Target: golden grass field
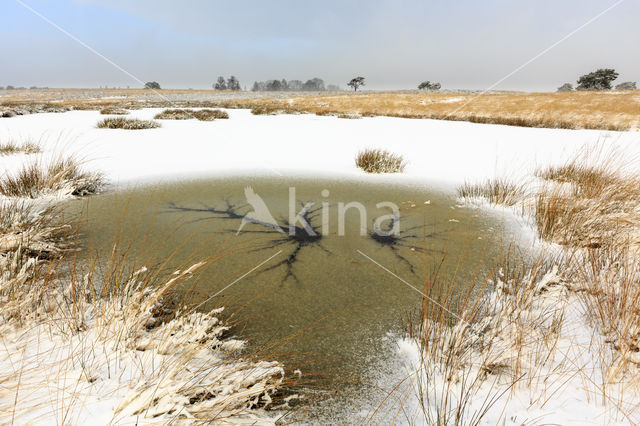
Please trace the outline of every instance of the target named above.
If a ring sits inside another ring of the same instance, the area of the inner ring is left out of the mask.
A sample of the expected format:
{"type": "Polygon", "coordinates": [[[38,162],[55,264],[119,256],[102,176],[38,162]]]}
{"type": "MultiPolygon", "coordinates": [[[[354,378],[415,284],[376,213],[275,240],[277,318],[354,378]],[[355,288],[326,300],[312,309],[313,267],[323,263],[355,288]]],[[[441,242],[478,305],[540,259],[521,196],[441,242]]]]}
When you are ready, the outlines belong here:
{"type": "Polygon", "coordinates": [[[493,92],[484,94],[464,93],[444,93],[411,91],[401,92],[330,92],[234,92],[206,90],[166,90],[154,91],[139,89],[43,89],[39,90],[17,90],[0,92],[0,107],[18,107],[38,103],[44,103],[62,107],[81,109],[96,109],[109,106],[137,108],[144,107],[208,107],[251,108],[258,114],[293,113],[312,113],[320,115],[334,115],[344,118],[358,118],[362,116],[384,116],[451,120],[533,127],[577,129],[636,130],[640,127],[640,91],[621,91],[599,92],[581,91],[557,93],[493,92]]]}

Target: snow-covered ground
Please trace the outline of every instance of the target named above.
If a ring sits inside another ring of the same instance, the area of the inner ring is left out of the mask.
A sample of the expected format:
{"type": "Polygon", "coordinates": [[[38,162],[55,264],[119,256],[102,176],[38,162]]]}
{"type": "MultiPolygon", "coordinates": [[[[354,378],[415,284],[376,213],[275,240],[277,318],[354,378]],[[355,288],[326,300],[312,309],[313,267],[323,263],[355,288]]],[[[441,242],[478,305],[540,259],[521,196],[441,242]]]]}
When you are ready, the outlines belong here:
{"type": "MultiPolygon", "coordinates": [[[[150,179],[246,172],[269,174],[342,175],[354,177],[365,176],[354,165],[354,157],[359,150],[370,147],[387,149],[402,155],[409,162],[404,175],[381,177],[401,181],[437,181],[453,183],[502,175],[516,177],[529,174],[536,165],[564,162],[583,146],[605,140],[620,146],[631,155],[640,154],[640,133],[584,130],[539,129],[445,121],[380,117],[353,119],[307,115],[254,116],[247,110],[228,110],[231,119],[210,122],[162,120],[162,128],[136,131],[126,130],[96,129],[95,124],[105,117],[94,111],[73,111],[65,113],[46,113],[0,119],[0,142],[10,139],[20,141],[29,138],[42,141],[45,148],[57,152],[76,153],[88,161],[88,168],[102,171],[114,183],[133,183],[150,179]]],[[[24,162],[22,156],[0,157],[0,169],[10,170],[24,162]]],[[[160,109],[146,109],[131,112],[128,117],[151,119],[160,109]]],[[[382,179],[378,176],[367,176],[371,180],[382,179]]]]}

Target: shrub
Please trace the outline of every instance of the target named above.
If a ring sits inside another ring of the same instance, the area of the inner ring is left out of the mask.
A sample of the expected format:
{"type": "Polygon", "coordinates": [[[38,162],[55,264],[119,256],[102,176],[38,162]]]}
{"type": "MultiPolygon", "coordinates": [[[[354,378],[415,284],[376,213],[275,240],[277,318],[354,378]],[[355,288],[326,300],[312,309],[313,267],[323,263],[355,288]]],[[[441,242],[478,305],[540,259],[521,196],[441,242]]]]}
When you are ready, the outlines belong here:
{"type": "Polygon", "coordinates": [[[401,155],[395,154],[385,150],[377,149],[367,149],[358,153],[355,160],[356,166],[368,173],[403,173],[406,163],[401,155]]]}
{"type": "Polygon", "coordinates": [[[152,89],[157,90],[161,89],[161,87],[159,83],[154,81],[150,82],[146,82],[144,88],[147,89],[152,89]]]}
{"type": "Polygon", "coordinates": [[[637,90],[637,87],[636,82],[625,82],[620,84],[619,84],[614,88],[617,90],[637,90]]]}
{"type": "Polygon", "coordinates": [[[559,92],[564,92],[573,91],[573,85],[570,83],[565,83],[556,90],[559,92]]]}
{"type": "Polygon", "coordinates": [[[113,107],[106,107],[100,110],[100,114],[105,115],[126,115],[130,113],[126,110],[121,108],[113,107]]]}
{"type": "Polygon", "coordinates": [[[114,118],[107,118],[99,122],[96,126],[99,128],[118,129],[135,130],[149,129],[161,127],[160,123],[151,120],[129,119],[121,117],[116,117],[114,118]]]}

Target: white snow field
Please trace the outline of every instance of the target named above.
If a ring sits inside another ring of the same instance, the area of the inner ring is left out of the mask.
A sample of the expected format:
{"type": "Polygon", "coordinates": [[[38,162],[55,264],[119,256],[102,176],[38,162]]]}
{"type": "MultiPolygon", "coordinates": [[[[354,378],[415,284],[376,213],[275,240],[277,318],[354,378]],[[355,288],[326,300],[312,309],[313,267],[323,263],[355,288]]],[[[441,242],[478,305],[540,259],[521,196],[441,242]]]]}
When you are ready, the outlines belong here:
{"type": "MultiPolygon", "coordinates": [[[[95,111],[76,111],[27,115],[0,120],[0,141],[33,139],[42,141],[42,145],[52,153],[74,153],[87,160],[87,168],[103,171],[112,183],[130,183],[159,179],[247,172],[261,174],[348,175],[361,178],[365,174],[354,166],[354,157],[359,150],[370,147],[386,149],[402,155],[409,163],[403,175],[367,176],[369,180],[392,179],[402,181],[459,183],[463,181],[499,176],[515,177],[530,174],[535,166],[563,162],[583,146],[605,140],[620,146],[630,155],[640,154],[640,133],[584,130],[540,129],[446,121],[381,117],[354,119],[309,115],[254,116],[247,110],[227,110],[231,119],[206,122],[194,120],[160,120],[163,128],[146,130],[97,129],[96,123],[106,117],[95,111]]],[[[24,162],[22,156],[0,157],[0,168],[10,170],[24,162]]],[[[162,109],[133,110],[127,117],[150,119],[162,109]]]]}

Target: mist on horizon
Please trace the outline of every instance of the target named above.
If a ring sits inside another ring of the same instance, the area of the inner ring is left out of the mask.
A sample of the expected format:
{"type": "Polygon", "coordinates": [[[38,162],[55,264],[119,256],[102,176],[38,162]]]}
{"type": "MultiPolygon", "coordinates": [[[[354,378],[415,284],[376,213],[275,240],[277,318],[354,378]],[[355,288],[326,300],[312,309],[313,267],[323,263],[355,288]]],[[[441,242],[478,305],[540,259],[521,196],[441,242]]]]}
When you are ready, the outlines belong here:
{"type": "Polygon", "coordinates": [[[3,1],[0,23],[3,42],[0,46],[3,64],[0,70],[0,86],[97,87],[142,87],[138,81],[112,65],[31,11],[30,7],[140,80],[159,82],[163,88],[209,89],[219,76],[236,76],[243,88],[251,89],[253,82],[272,79],[307,80],[316,77],[345,89],[347,81],[358,75],[366,76],[366,90],[413,89],[423,80],[439,81],[444,89],[486,89],[611,6],[617,5],[496,87],[503,90],[553,91],[565,82],[574,83],[579,76],[599,68],[615,68],[620,74],[618,81],[640,80],[640,59],[636,53],[640,32],[636,23],[640,11],[640,2],[567,1],[561,4],[548,0],[533,2],[515,2],[496,0],[480,3],[469,0],[421,2],[417,0],[354,2],[327,1],[311,5],[293,0],[282,0],[266,3],[254,1],[216,2],[193,0],[177,5],[169,0],[128,2],[123,0],[67,0],[53,3],[45,0],[3,1]]]}

